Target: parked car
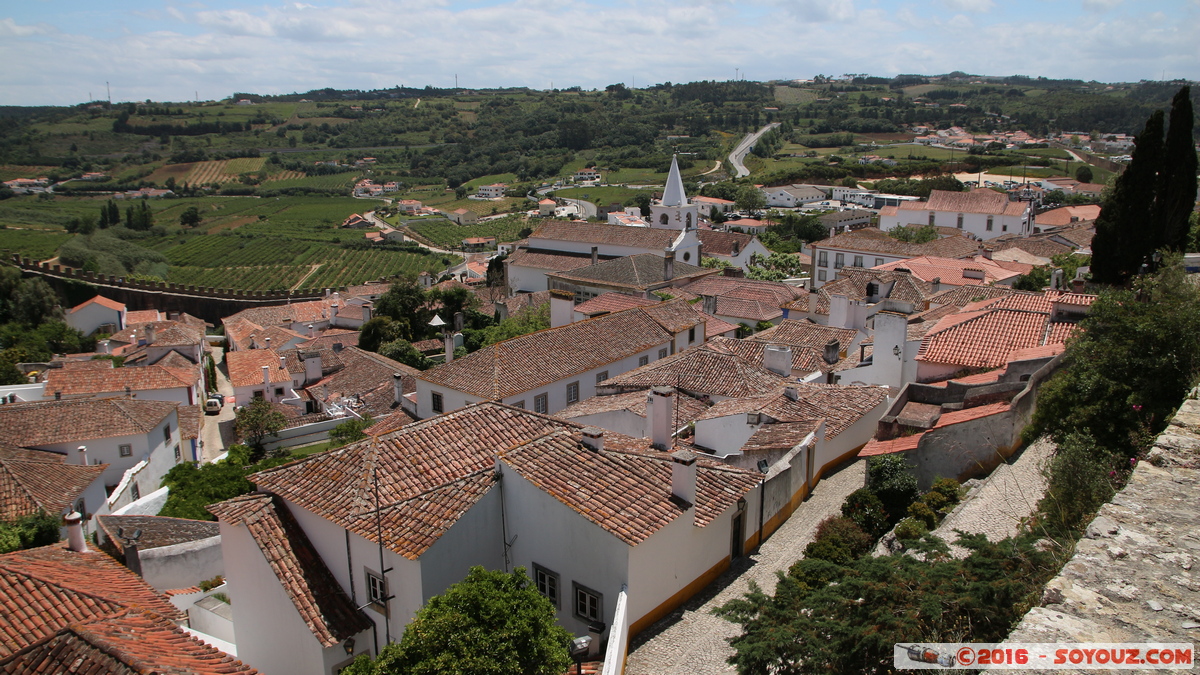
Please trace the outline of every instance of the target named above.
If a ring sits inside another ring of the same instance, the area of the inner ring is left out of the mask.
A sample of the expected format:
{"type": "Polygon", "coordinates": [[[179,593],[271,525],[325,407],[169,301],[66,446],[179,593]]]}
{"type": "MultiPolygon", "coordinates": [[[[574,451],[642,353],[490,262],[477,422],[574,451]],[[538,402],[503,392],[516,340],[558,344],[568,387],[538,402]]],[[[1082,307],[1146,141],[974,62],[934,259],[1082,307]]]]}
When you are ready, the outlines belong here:
{"type": "Polygon", "coordinates": [[[223,398],[219,398],[219,395],[207,398],[205,405],[205,414],[219,414],[223,406],[223,398]]]}

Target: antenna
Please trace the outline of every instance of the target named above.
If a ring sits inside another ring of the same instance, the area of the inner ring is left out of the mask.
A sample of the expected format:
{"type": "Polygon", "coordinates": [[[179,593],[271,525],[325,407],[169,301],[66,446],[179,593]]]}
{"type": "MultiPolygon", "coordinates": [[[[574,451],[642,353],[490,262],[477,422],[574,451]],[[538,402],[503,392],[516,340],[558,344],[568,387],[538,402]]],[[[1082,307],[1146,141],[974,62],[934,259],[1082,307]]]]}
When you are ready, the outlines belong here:
{"type": "Polygon", "coordinates": [[[108,81],[106,81],[106,88],[108,100],[108,101],[111,106],[111,89],[108,81]]]}

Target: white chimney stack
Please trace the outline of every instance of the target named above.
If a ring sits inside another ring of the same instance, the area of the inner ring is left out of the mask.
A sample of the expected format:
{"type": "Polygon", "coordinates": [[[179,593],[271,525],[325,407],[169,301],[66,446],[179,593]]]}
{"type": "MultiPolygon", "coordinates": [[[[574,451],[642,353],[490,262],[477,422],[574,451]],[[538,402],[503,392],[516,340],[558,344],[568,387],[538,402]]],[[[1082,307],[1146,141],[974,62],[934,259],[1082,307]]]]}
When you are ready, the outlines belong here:
{"type": "Polygon", "coordinates": [[[690,505],[694,505],[696,501],[697,475],[696,456],[688,450],[680,450],[671,454],[672,466],[672,481],[671,488],[672,496],[690,505]]]}
{"type": "Polygon", "coordinates": [[[371,320],[372,316],[372,307],[370,303],[362,305],[363,319],[364,323],[371,320]]]}
{"type": "Polygon", "coordinates": [[[84,466],[88,465],[87,450],[86,446],[82,445],[77,448],[79,464],[84,466]]]}
{"type": "Polygon", "coordinates": [[[315,338],[315,332],[313,324],[309,324],[307,325],[308,337],[311,338],[315,338]]]}
{"type": "Polygon", "coordinates": [[[789,377],[792,369],[792,351],[790,346],[784,345],[769,344],[764,348],[763,357],[763,367],[768,370],[783,377],[789,377]]]}
{"type": "Polygon", "coordinates": [[[282,369],[286,370],[287,366],[286,365],[286,357],[282,355],[279,357],[280,365],[281,369],[282,369]]]}
{"type": "Polygon", "coordinates": [[[549,291],[550,295],[550,313],[551,327],[556,328],[567,325],[573,322],[574,316],[574,294],[567,291],[553,289],[549,291]]]}
{"type": "Polygon", "coordinates": [[[98,344],[100,353],[105,354],[112,354],[112,349],[110,341],[105,339],[98,342],[98,344]]]}
{"type": "Polygon", "coordinates": [[[82,526],[82,515],[76,511],[73,511],[65,517],[68,534],[68,549],[74,552],[85,553],[88,549],[82,526]]]}
{"type": "Polygon", "coordinates": [[[672,408],[675,392],[671,387],[660,386],[651,388],[647,395],[647,410],[646,415],[650,438],[653,446],[661,450],[666,450],[672,446],[672,408]]]}
{"type": "Polygon", "coordinates": [[[669,248],[664,250],[664,281],[669,281],[673,279],[674,275],[675,251],[669,248]]]}
{"type": "Polygon", "coordinates": [[[444,362],[449,363],[453,361],[454,357],[454,340],[452,335],[448,332],[446,332],[443,337],[444,343],[444,362]]]}
{"type": "Polygon", "coordinates": [[[395,405],[401,405],[404,397],[404,390],[402,377],[402,373],[393,373],[393,379],[394,401],[395,405]]]}
{"type": "Polygon", "coordinates": [[[591,426],[587,426],[582,429],[582,441],[585,446],[598,453],[603,451],[604,441],[603,430],[597,427],[591,426]]]}
{"type": "Polygon", "coordinates": [[[148,324],[145,329],[145,338],[148,345],[154,343],[156,338],[156,330],[154,324],[148,324]]]}
{"type": "MultiPolygon", "coordinates": [[[[262,366],[263,386],[269,389],[270,381],[270,370],[269,366],[262,366]]],[[[269,399],[269,391],[263,392],[268,395],[268,401],[269,399]]]]}

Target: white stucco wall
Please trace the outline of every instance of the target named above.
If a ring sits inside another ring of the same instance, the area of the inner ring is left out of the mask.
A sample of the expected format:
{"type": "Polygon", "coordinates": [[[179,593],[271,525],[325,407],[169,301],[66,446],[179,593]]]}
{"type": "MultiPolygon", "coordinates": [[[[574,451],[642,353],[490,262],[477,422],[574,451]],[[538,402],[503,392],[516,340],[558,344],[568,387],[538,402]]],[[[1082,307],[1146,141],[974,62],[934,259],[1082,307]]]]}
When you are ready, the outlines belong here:
{"type": "Polygon", "coordinates": [[[534,292],[548,290],[548,283],[546,277],[546,273],[552,270],[515,265],[506,261],[505,266],[509,288],[515,292],[534,292]]]}
{"type": "MultiPolygon", "coordinates": [[[[987,230],[987,214],[973,213],[963,213],[963,231],[977,236],[982,239],[988,239],[1008,233],[1022,233],[1023,216],[993,215],[993,230],[987,230]]],[[[896,215],[881,215],[879,224],[880,230],[887,231],[899,226],[906,226],[911,224],[924,225],[929,224],[930,210],[899,210],[896,215]]],[[[957,228],[958,212],[938,211],[935,214],[934,224],[938,227],[957,228]]]]}
{"type": "Polygon", "coordinates": [[[747,414],[739,413],[695,421],[695,444],[713,451],[717,456],[723,456],[738,452],[745,443],[761,425],[751,425],[747,423],[747,414]]]}
{"type": "Polygon", "coordinates": [[[463,580],[473,565],[481,565],[490,570],[504,569],[503,528],[501,522],[501,503],[499,486],[494,487],[462,516],[420,557],[423,601],[443,592],[450,586],[463,580]]]}
{"type": "Polygon", "coordinates": [[[224,574],[224,563],[221,548],[221,539],[219,535],[205,539],[139,551],[143,579],[157,590],[162,591],[196,586],[201,581],[224,574]]]}
{"type": "Polygon", "coordinates": [[[81,445],[87,446],[88,464],[109,464],[100,479],[106,485],[116,485],[127,471],[143,460],[151,460],[152,472],[148,474],[144,484],[139,483],[140,493],[145,495],[158,489],[161,478],[175,463],[173,449],[180,441],[177,416],[176,412],[170,412],[149,434],[92,439],[35,446],[39,449],[56,452],[66,455],[66,463],[79,464],[77,448],[81,445]],[[123,444],[131,445],[131,456],[120,457],[119,448],[123,444]],[[164,427],[169,425],[171,430],[171,442],[165,442],[164,427]]]}
{"type": "Polygon", "coordinates": [[[68,313],[65,318],[67,325],[81,332],[85,335],[91,335],[103,324],[113,324],[117,326],[118,331],[124,328],[124,312],[109,308],[96,303],[92,303],[74,312],[68,313]]]}

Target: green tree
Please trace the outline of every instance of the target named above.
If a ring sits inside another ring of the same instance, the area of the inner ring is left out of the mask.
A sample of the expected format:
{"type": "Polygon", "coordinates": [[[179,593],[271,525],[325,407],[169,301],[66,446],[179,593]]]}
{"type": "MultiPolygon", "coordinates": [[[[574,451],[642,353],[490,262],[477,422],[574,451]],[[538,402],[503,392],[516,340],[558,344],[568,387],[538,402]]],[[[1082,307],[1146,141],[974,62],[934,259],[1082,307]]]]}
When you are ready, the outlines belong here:
{"type": "Polygon", "coordinates": [[[1090,167],[1086,165],[1080,165],[1075,172],[1075,179],[1082,183],[1092,183],[1093,173],[1090,167]]]}
{"type": "Polygon", "coordinates": [[[274,435],[285,427],[286,419],[282,413],[275,410],[271,403],[260,397],[255,397],[248,405],[238,409],[235,414],[235,429],[239,437],[245,441],[258,452],[262,453],[262,442],[265,437],[274,435]]]}
{"type": "Polygon", "coordinates": [[[330,447],[333,448],[340,447],[366,438],[364,431],[374,423],[370,416],[360,419],[353,419],[345,421],[331,429],[329,433],[330,447]]]}
{"type": "Polygon", "coordinates": [[[475,565],[466,578],[430,600],[406,627],[400,642],[387,645],[374,663],[364,654],[346,672],[352,675],[504,675],[516,673],[527,675],[563,675],[571,665],[568,647],[571,635],[555,623],[555,606],[532,586],[522,566],[510,573],[490,571],[475,565]]]}
{"type": "Polygon", "coordinates": [[[426,370],[435,364],[406,340],[400,339],[395,339],[379,346],[377,353],[384,357],[420,370],[426,370]]]}
{"type": "Polygon", "coordinates": [[[32,277],[21,281],[12,298],[12,316],[15,320],[32,327],[37,327],[44,321],[62,318],[62,312],[58,305],[58,300],[51,286],[43,279],[39,277],[32,277]]]}
{"type": "Polygon", "coordinates": [[[912,474],[904,457],[900,455],[882,455],[869,458],[867,466],[868,487],[879,499],[888,515],[889,522],[894,523],[904,516],[909,505],[916,499],[919,494],[916,478],[912,474]]]}
{"type": "Polygon", "coordinates": [[[61,518],[49,514],[44,511],[39,511],[8,522],[0,521],[0,554],[21,550],[49,545],[59,541],[61,518]]]}
{"type": "Polygon", "coordinates": [[[940,238],[936,227],[929,225],[917,226],[911,225],[896,227],[888,231],[888,235],[899,241],[917,244],[927,243],[940,238]]]}
{"type": "MultiPolygon", "coordinates": [[[[392,284],[375,305],[376,315],[389,317],[404,326],[397,337],[412,341],[423,339],[431,330],[427,325],[434,315],[434,311],[430,307],[430,294],[422,288],[415,281],[407,280],[392,284]]],[[[449,321],[453,318],[442,316],[443,320],[449,321]]]]}
{"type": "Polygon", "coordinates": [[[1189,87],[1182,87],[1173,99],[1168,130],[1165,137],[1162,169],[1159,175],[1155,218],[1162,223],[1163,238],[1162,246],[1175,251],[1188,251],[1189,219],[1194,211],[1197,189],[1197,156],[1193,139],[1194,116],[1189,87]]]}
{"type": "Polygon", "coordinates": [[[199,210],[196,206],[190,206],[184,210],[179,219],[180,225],[184,227],[195,227],[201,224],[202,220],[199,210]]]}
{"type": "Polygon", "coordinates": [[[367,351],[378,352],[381,345],[398,339],[407,332],[406,325],[388,316],[378,314],[361,326],[358,344],[359,348],[367,351]]]}
{"type": "Polygon", "coordinates": [[[740,210],[751,212],[755,212],[763,210],[766,206],[766,198],[762,191],[753,185],[743,185],[738,191],[735,201],[737,206],[740,210]]]}
{"type": "Polygon", "coordinates": [[[1136,139],[1131,161],[1125,172],[1118,177],[1096,221],[1096,233],[1092,243],[1093,259],[1091,270],[1093,279],[1101,283],[1122,284],[1137,271],[1147,255],[1158,249],[1163,241],[1161,224],[1152,223],[1155,207],[1154,200],[1162,154],[1163,112],[1155,110],[1136,139]]]}

